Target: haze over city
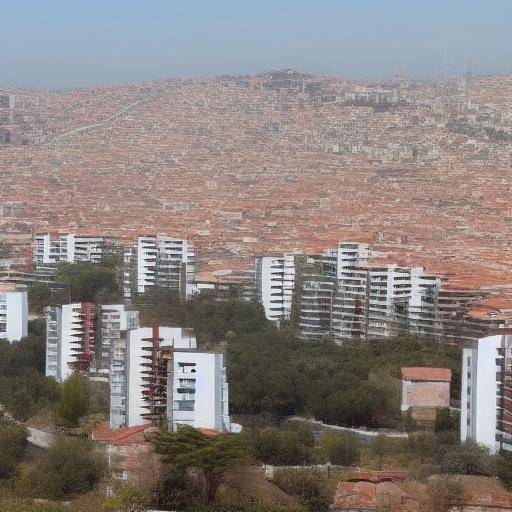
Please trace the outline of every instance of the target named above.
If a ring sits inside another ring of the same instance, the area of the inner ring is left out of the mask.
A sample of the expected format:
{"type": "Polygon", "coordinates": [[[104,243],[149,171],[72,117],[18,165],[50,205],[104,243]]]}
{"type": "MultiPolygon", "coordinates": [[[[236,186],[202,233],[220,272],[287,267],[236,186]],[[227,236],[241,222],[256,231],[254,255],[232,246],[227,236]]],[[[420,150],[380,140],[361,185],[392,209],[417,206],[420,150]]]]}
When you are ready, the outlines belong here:
{"type": "Polygon", "coordinates": [[[317,74],[334,74],[349,78],[383,78],[391,75],[398,63],[404,64],[413,78],[429,78],[443,76],[447,49],[447,71],[451,76],[464,72],[466,57],[473,60],[480,73],[501,73],[511,70],[509,55],[512,39],[509,28],[512,6],[508,0],[494,0],[487,4],[481,0],[434,0],[427,2],[400,0],[321,1],[312,3],[305,0],[244,2],[232,1],[212,2],[208,1],[180,2],[153,0],[143,6],[134,0],[105,2],[101,0],[82,2],[22,0],[2,4],[3,27],[0,37],[2,51],[0,55],[0,84],[57,88],[151,80],[166,77],[255,73],[271,69],[294,68],[317,74]]]}

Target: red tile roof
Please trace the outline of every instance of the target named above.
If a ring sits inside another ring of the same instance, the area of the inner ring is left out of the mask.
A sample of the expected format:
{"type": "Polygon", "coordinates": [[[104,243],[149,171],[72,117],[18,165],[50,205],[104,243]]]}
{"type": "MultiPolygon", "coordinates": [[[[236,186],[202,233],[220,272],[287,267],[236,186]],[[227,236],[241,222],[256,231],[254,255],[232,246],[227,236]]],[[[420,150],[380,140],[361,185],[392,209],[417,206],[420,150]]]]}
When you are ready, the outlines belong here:
{"type": "Polygon", "coordinates": [[[138,444],[143,442],[137,434],[142,433],[147,430],[154,427],[150,423],[133,427],[114,429],[110,429],[108,422],[104,421],[92,433],[93,440],[98,441],[108,442],[115,445],[119,445],[138,444]]]}
{"type": "Polygon", "coordinates": [[[451,382],[451,370],[444,368],[415,367],[414,367],[402,367],[401,370],[402,377],[404,380],[415,381],[428,381],[451,382]]]}

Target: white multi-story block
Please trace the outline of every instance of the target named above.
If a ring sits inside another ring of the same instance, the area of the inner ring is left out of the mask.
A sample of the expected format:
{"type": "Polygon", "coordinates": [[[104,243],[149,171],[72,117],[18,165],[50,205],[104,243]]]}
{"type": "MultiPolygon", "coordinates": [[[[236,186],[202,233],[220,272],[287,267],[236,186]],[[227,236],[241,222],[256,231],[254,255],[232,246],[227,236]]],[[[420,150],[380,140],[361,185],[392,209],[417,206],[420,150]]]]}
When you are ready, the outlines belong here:
{"type": "Polygon", "coordinates": [[[231,430],[228,408],[228,387],[222,354],[201,352],[196,350],[196,340],[191,330],[174,327],[158,327],[129,330],[126,357],[126,424],[116,424],[111,420],[111,426],[125,426],[130,427],[147,423],[166,423],[170,428],[175,430],[181,425],[188,425],[197,428],[220,430],[231,430]]]}
{"type": "Polygon", "coordinates": [[[256,289],[264,308],[267,319],[278,322],[289,319],[292,307],[294,289],[295,285],[295,254],[290,253],[279,256],[265,256],[256,258],[255,263],[255,269],[256,289]]]}
{"type": "Polygon", "coordinates": [[[341,240],[337,249],[326,250],[320,255],[285,254],[276,256],[262,256],[255,259],[255,280],[257,295],[263,306],[267,318],[276,322],[290,320],[302,339],[315,342],[329,336],[336,343],[341,344],[348,340],[363,340],[393,337],[409,333],[438,340],[449,338],[473,340],[484,334],[491,323],[477,320],[467,321],[462,330],[461,321],[470,301],[484,295],[468,292],[444,289],[442,277],[425,273],[422,267],[407,267],[371,259],[369,244],[341,240]]]}
{"type": "Polygon", "coordinates": [[[106,236],[74,234],[70,233],[53,235],[49,233],[39,233],[35,235],[34,243],[33,258],[36,268],[42,269],[54,266],[63,263],[88,262],[98,263],[107,255],[113,253],[113,240],[106,236]]]}
{"type": "Polygon", "coordinates": [[[131,299],[134,290],[141,295],[154,286],[176,291],[184,298],[192,295],[195,272],[195,256],[194,247],[185,239],[159,235],[138,236],[137,246],[132,248],[126,248],[124,255],[125,268],[124,273],[124,298],[131,299]]]}
{"type": "Polygon", "coordinates": [[[219,353],[210,353],[176,350],[173,354],[173,379],[169,383],[168,392],[170,393],[172,382],[172,407],[168,407],[167,415],[169,424],[175,430],[182,425],[187,425],[196,428],[230,431],[231,427],[228,406],[228,387],[223,359],[223,355],[219,353]]]}
{"type": "Polygon", "coordinates": [[[96,309],[94,305],[89,303],[75,303],[46,308],[45,313],[47,329],[46,334],[46,375],[54,377],[57,381],[62,382],[71,375],[74,370],[84,371],[92,366],[94,362],[96,335],[96,309]]]}
{"type": "Polygon", "coordinates": [[[479,339],[475,348],[463,348],[462,361],[461,388],[461,421],[460,430],[461,440],[465,441],[470,439],[485,445],[494,452],[504,449],[512,452],[512,334],[500,334],[479,339]]]}
{"type": "Polygon", "coordinates": [[[129,427],[146,423],[152,421],[162,420],[167,415],[167,393],[168,355],[171,349],[196,349],[196,339],[190,330],[177,327],[162,327],[156,326],[151,328],[139,328],[128,331],[125,359],[126,378],[125,387],[126,421],[125,426],[129,427]]]}
{"type": "Polygon", "coordinates": [[[108,381],[111,369],[111,364],[117,351],[125,349],[126,342],[124,333],[130,328],[138,327],[138,312],[130,311],[123,305],[106,305],[100,306],[89,303],[75,303],[54,307],[45,308],[46,326],[46,376],[52,376],[61,383],[76,370],[96,380],[108,381]]]}
{"type": "Polygon", "coordinates": [[[369,245],[365,243],[352,242],[348,241],[340,241],[337,250],[337,275],[338,279],[343,279],[343,272],[345,269],[361,265],[367,262],[371,255],[369,245]]]}
{"type": "Polygon", "coordinates": [[[6,339],[12,342],[20,339],[28,335],[28,307],[27,290],[10,284],[0,284],[0,339],[6,339]]]}

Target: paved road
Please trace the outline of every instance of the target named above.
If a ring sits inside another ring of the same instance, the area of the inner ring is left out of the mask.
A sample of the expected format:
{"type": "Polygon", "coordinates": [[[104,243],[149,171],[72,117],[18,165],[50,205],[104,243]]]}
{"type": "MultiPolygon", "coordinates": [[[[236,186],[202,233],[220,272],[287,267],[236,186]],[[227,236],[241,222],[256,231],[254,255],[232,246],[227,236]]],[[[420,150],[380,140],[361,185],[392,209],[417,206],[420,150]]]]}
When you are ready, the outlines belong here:
{"type": "Polygon", "coordinates": [[[25,427],[28,432],[27,441],[31,444],[38,447],[43,448],[47,448],[54,442],[55,435],[51,433],[31,427],[27,427],[22,423],[13,418],[11,414],[0,403],[0,414],[2,414],[9,420],[21,426],[25,427]]]}
{"type": "Polygon", "coordinates": [[[295,416],[288,419],[292,421],[300,421],[332,430],[336,430],[350,432],[358,435],[365,444],[370,444],[372,440],[381,435],[389,438],[406,439],[410,436],[405,432],[374,431],[369,430],[352,428],[335,425],[330,425],[314,419],[299,417],[300,416],[295,416]]]}
{"type": "Polygon", "coordinates": [[[53,443],[55,436],[53,433],[51,433],[36,429],[31,427],[27,427],[27,431],[29,432],[29,436],[27,437],[27,441],[33,445],[42,448],[47,448],[53,443]]]}

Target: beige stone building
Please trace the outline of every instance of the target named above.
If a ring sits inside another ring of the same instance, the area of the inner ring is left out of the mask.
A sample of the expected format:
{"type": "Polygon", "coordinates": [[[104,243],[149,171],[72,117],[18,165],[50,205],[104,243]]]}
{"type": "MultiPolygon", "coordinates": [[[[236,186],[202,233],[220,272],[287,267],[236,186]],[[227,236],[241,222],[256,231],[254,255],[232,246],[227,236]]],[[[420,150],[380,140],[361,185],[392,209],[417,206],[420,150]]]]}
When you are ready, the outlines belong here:
{"type": "Polygon", "coordinates": [[[450,397],[451,370],[444,368],[412,367],[401,367],[402,385],[401,411],[405,412],[410,410],[414,419],[421,423],[431,423],[435,421],[436,413],[437,408],[449,407],[450,397]]]}

